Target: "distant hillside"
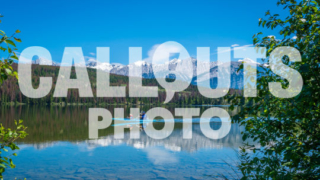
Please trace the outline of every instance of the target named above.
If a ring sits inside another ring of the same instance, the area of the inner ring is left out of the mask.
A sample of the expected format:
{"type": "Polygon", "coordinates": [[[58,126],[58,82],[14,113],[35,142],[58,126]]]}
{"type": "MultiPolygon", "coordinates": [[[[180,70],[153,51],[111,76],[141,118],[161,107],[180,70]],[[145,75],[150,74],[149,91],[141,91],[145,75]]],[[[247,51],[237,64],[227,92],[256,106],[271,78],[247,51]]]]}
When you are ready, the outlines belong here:
{"type": "MultiPolygon", "coordinates": [[[[55,98],[52,96],[53,92],[56,82],[59,71],[59,66],[51,66],[32,64],[32,82],[35,89],[39,83],[39,77],[53,77],[53,86],[50,93],[47,96],[40,99],[34,99],[26,97],[20,92],[17,80],[13,78],[8,79],[0,88],[0,100],[1,104],[15,103],[17,104],[21,103],[32,104],[67,104],[71,105],[88,104],[160,104],[164,102],[166,95],[165,91],[157,82],[157,80],[150,77],[148,78],[144,78],[142,82],[144,86],[159,86],[159,94],[157,98],[128,98],[128,77],[123,75],[112,74],[111,71],[110,80],[110,84],[113,86],[126,86],[127,97],[119,98],[83,98],[79,97],[78,90],[74,89],[70,89],[68,92],[68,97],[64,98],[55,98]]],[[[170,102],[172,104],[186,105],[195,104],[224,104],[223,99],[211,99],[203,97],[198,91],[197,87],[194,85],[190,85],[186,90],[182,92],[176,93],[174,97],[170,102]]],[[[96,68],[87,68],[88,73],[91,84],[92,89],[94,96],[96,93],[96,68]]],[[[236,92],[240,94],[240,90],[230,89],[229,93],[232,94],[236,92]]],[[[71,78],[75,78],[75,70],[72,66],[72,71],[71,78]]],[[[13,64],[14,69],[17,69],[17,64],[13,64]]]]}

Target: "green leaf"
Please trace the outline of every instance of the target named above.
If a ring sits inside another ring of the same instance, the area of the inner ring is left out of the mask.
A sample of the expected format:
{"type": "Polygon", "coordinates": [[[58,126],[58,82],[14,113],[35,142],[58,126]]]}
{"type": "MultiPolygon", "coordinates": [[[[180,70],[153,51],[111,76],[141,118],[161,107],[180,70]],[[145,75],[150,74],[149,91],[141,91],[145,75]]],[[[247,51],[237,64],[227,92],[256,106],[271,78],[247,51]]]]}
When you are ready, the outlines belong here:
{"type": "Polygon", "coordinates": [[[8,72],[6,73],[10,75],[12,72],[10,69],[6,68],[5,67],[5,71],[8,72]]]}
{"type": "Polygon", "coordinates": [[[17,56],[11,56],[10,58],[17,60],[19,60],[17,56]]]}
{"type": "Polygon", "coordinates": [[[264,27],[266,23],[266,22],[265,20],[262,24],[262,27],[264,27]]]}
{"type": "Polygon", "coordinates": [[[17,38],[14,37],[14,38],[17,42],[21,42],[21,39],[17,38]]]}
{"type": "Polygon", "coordinates": [[[242,140],[245,141],[247,139],[248,135],[246,134],[245,133],[242,137],[242,140]]]}
{"type": "Polygon", "coordinates": [[[15,43],[12,41],[8,39],[6,40],[5,41],[5,42],[15,47],[16,47],[15,43]]]}

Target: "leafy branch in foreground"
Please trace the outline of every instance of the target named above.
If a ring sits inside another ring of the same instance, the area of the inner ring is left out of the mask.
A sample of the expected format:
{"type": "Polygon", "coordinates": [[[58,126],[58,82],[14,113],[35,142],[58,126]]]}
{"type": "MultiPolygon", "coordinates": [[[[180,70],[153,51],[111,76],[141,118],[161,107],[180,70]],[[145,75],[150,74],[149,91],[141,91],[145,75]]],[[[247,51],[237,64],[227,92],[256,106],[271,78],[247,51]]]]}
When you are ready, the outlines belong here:
{"type": "MultiPolygon", "coordinates": [[[[7,147],[13,151],[20,148],[13,142],[18,139],[26,137],[27,133],[25,132],[26,128],[22,123],[24,121],[20,120],[19,121],[15,121],[16,129],[5,128],[1,123],[0,126],[0,178],[3,179],[2,175],[5,170],[8,166],[14,168],[15,166],[12,161],[11,156],[16,156],[16,153],[10,154],[6,156],[4,154],[5,152],[9,153],[7,147]]],[[[11,40],[13,39],[17,42],[21,42],[21,40],[15,37],[15,33],[20,33],[19,29],[12,35],[8,37],[4,31],[0,30],[0,49],[3,53],[7,53],[5,58],[1,54],[0,65],[0,85],[10,76],[15,76],[18,80],[18,75],[16,71],[13,70],[12,65],[13,61],[18,59],[17,54],[13,51],[17,50],[15,43],[11,40]]],[[[0,14],[0,19],[2,16],[0,14]]]]}
{"type": "MultiPolygon", "coordinates": [[[[2,54],[1,56],[0,63],[0,86],[8,77],[9,76],[13,76],[17,78],[18,78],[18,76],[17,72],[13,70],[12,66],[11,66],[14,61],[14,60],[18,60],[18,57],[15,51],[16,49],[17,51],[16,45],[14,42],[14,41],[19,42],[22,40],[14,36],[18,33],[20,33],[20,30],[16,30],[11,36],[7,36],[5,32],[2,30],[0,30],[0,50],[7,53],[5,58],[2,54]]],[[[3,17],[0,13],[0,18],[3,17]]],[[[0,22],[1,24],[1,20],[0,22]]]]}
{"type": "Polygon", "coordinates": [[[25,138],[27,134],[26,131],[25,133],[26,128],[22,123],[23,121],[21,120],[17,121],[19,122],[15,121],[16,128],[15,129],[5,128],[1,123],[0,126],[0,140],[1,144],[0,151],[0,176],[1,180],[3,178],[2,174],[8,166],[12,168],[15,168],[15,164],[14,166],[12,159],[9,157],[13,156],[17,156],[17,154],[15,153],[9,153],[9,150],[5,148],[7,148],[7,147],[11,149],[13,151],[20,148],[14,143],[12,143],[16,140],[20,138],[25,138]],[[10,154],[6,156],[4,156],[4,152],[6,152],[10,154]]]}
{"type": "Polygon", "coordinates": [[[259,26],[275,29],[280,29],[280,35],[283,39],[277,39],[273,36],[261,37],[262,33],[254,35],[253,43],[258,47],[266,47],[267,51],[267,58],[263,61],[268,65],[270,53],[278,47],[285,46],[295,47],[301,53],[301,62],[291,62],[287,56],[281,58],[283,63],[299,72],[303,79],[303,88],[300,94],[292,98],[278,98],[272,95],[269,90],[269,82],[280,82],[283,89],[287,88],[289,84],[287,80],[273,73],[269,67],[264,67],[265,71],[258,71],[257,85],[258,97],[250,97],[246,99],[253,106],[246,106],[244,103],[244,97],[231,98],[227,97],[232,104],[240,106],[241,110],[239,114],[232,117],[233,122],[236,122],[245,127],[246,131],[242,135],[243,140],[250,138],[259,143],[259,147],[247,143],[242,149],[241,163],[239,167],[243,175],[242,179],[320,179],[320,87],[320,21],[319,0],[312,1],[308,0],[297,1],[291,0],[281,0],[277,3],[285,8],[285,10],[289,11],[288,16],[284,18],[278,14],[273,15],[268,11],[266,14],[266,19],[260,19],[259,26]]]}

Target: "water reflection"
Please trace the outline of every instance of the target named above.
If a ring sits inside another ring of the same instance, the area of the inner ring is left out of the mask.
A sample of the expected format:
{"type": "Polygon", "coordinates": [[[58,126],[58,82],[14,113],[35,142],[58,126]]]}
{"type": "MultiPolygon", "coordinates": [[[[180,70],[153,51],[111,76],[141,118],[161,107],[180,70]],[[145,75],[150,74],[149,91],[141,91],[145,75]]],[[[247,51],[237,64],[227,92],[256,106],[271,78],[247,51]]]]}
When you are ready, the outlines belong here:
{"type": "MultiPolygon", "coordinates": [[[[88,145],[88,147],[93,148],[101,146],[107,146],[123,144],[137,148],[141,149],[156,146],[162,146],[169,150],[178,151],[184,151],[191,152],[196,151],[200,149],[207,148],[214,149],[220,149],[225,147],[232,148],[237,148],[242,143],[240,133],[240,128],[237,124],[233,124],[229,133],[227,136],[221,139],[213,140],[206,137],[202,134],[199,123],[192,123],[192,131],[188,132],[192,134],[192,139],[183,139],[183,134],[182,130],[181,123],[175,123],[175,128],[169,137],[161,140],[154,139],[150,137],[144,132],[140,132],[140,139],[130,139],[130,133],[128,132],[125,133],[124,139],[116,139],[113,134],[108,135],[95,140],[84,140],[88,145]]],[[[221,123],[211,123],[211,127],[217,130],[221,123]]]]}
{"type": "MultiPolygon", "coordinates": [[[[128,129],[126,129],[124,139],[115,139],[113,126],[103,130],[99,130],[99,139],[88,140],[88,107],[52,107],[20,106],[18,107],[2,107],[0,116],[1,122],[6,126],[13,126],[14,119],[23,119],[28,129],[29,136],[19,142],[21,149],[14,161],[18,168],[6,171],[8,179],[16,177],[20,178],[41,179],[84,179],[88,178],[97,179],[108,179],[116,178],[125,179],[180,178],[209,178],[216,171],[229,171],[227,166],[223,161],[231,160],[233,163],[236,159],[235,152],[242,143],[240,134],[241,128],[236,124],[232,124],[231,129],[228,135],[222,139],[214,140],[208,138],[201,132],[199,122],[192,123],[192,131],[187,132],[192,134],[192,139],[183,139],[182,123],[178,121],[174,124],[174,129],[171,135],[167,138],[161,140],[157,140],[150,137],[142,130],[139,139],[130,139],[130,134],[128,129]]],[[[219,129],[221,123],[214,122],[210,124],[212,129],[219,129]]],[[[125,117],[129,115],[129,108],[125,107],[125,117]]],[[[211,107],[201,107],[201,115],[204,110],[211,107]]],[[[174,112],[174,107],[167,107],[172,113],[174,112]]],[[[141,107],[145,112],[151,107],[141,107]]],[[[112,114],[114,107],[107,107],[112,114]]]]}

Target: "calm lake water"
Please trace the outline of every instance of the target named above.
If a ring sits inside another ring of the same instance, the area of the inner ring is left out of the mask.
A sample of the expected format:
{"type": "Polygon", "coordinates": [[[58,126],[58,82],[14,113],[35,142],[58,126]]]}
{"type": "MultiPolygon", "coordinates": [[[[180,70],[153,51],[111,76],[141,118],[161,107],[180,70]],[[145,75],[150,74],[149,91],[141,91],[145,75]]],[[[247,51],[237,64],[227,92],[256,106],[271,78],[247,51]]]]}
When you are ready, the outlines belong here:
{"type": "MultiPolygon", "coordinates": [[[[15,125],[13,119],[23,119],[29,135],[25,139],[18,141],[19,146],[21,149],[17,152],[18,156],[12,158],[16,165],[16,169],[7,169],[4,175],[5,179],[23,178],[32,179],[210,179],[219,173],[226,175],[230,177],[229,173],[235,174],[225,161],[234,166],[237,161],[236,153],[238,150],[238,146],[242,144],[240,132],[241,130],[237,124],[233,124],[229,133],[226,137],[218,140],[212,140],[203,135],[198,122],[192,123],[192,139],[188,140],[182,140],[182,123],[177,121],[173,132],[168,138],[161,140],[156,140],[148,137],[144,131],[141,131],[140,139],[128,139],[129,131],[125,131],[125,138],[121,140],[114,139],[113,126],[99,132],[99,139],[88,140],[88,107],[49,107],[29,106],[7,107],[2,106],[0,115],[1,123],[6,127],[15,125]]],[[[212,129],[219,129],[222,123],[212,122],[212,129]]],[[[123,106],[126,118],[129,114],[130,108],[123,106]]],[[[114,107],[104,107],[113,114],[114,107]]],[[[150,107],[140,107],[141,110],[147,111],[150,107]]],[[[174,112],[174,107],[166,107],[169,111],[174,112]]],[[[200,107],[202,112],[211,107],[200,107]]]]}

